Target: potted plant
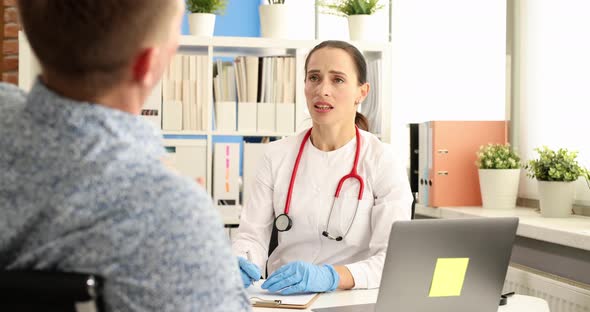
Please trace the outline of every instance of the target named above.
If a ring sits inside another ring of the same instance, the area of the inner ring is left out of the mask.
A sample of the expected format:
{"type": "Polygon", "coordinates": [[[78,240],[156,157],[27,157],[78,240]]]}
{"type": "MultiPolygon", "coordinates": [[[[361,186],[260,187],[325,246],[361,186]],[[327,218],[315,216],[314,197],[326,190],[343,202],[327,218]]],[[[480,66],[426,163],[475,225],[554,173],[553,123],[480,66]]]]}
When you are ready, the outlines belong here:
{"type": "Polygon", "coordinates": [[[213,36],[215,23],[215,18],[216,14],[221,14],[225,9],[228,0],[187,0],[187,10],[192,13],[188,16],[189,22],[189,27],[191,35],[198,36],[213,36]]]}
{"type": "Polygon", "coordinates": [[[266,0],[267,4],[261,4],[259,8],[261,37],[278,39],[280,38],[287,39],[292,37],[292,32],[297,28],[292,26],[294,19],[292,21],[293,12],[289,12],[289,7],[285,5],[285,0],[266,0]]]}
{"type": "Polygon", "coordinates": [[[377,30],[373,22],[374,20],[372,16],[375,12],[383,7],[383,5],[379,4],[379,0],[339,0],[335,3],[329,4],[325,2],[321,2],[320,5],[328,8],[336,12],[337,14],[345,16],[348,18],[350,40],[356,41],[367,40],[374,37],[373,34],[377,30]]]}
{"type": "Polygon", "coordinates": [[[519,184],[521,163],[520,162],[520,157],[511,149],[509,144],[489,144],[481,146],[477,153],[477,159],[476,163],[478,170],[483,208],[498,209],[511,209],[515,208],[519,184]]]}
{"type": "Polygon", "coordinates": [[[578,180],[581,176],[585,178],[590,188],[590,172],[585,168],[579,165],[576,159],[578,152],[561,148],[555,152],[544,145],[542,148],[535,148],[535,151],[539,154],[539,158],[531,160],[526,164],[527,176],[537,179],[540,204],[541,215],[545,217],[566,217],[572,214],[572,206],[575,193],[575,184],[571,182],[578,180]]]}

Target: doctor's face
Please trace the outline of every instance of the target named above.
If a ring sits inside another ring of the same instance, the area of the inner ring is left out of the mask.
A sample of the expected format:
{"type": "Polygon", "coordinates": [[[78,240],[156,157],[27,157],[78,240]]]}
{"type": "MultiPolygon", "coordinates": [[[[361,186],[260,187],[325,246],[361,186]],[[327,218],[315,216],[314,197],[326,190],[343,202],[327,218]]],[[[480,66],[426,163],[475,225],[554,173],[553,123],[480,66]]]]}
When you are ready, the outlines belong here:
{"type": "Polygon", "coordinates": [[[321,125],[345,125],[349,123],[353,126],[356,113],[357,105],[367,94],[363,91],[364,86],[360,85],[354,61],[352,57],[343,49],[326,47],[316,50],[309,58],[307,68],[305,83],[305,93],[308,107],[314,124],[321,125]]]}

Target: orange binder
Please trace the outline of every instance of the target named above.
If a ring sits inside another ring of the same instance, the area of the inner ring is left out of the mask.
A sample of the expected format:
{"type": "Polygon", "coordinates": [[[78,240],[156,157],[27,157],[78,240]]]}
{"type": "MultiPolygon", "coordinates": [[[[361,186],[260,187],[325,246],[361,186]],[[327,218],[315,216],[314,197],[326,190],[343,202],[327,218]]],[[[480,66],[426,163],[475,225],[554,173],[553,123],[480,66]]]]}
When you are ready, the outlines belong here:
{"type": "Polygon", "coordinates": [[[431,121],[429,125],[429,135],[431,135],[430,148],[432,162],[429,166],[430,189],[429,194],[429,206],[433,207],[452,206],[482,206],[477,167],[475,163],[476,159],[476,153],[481,145],[485,145],[489,143],[502,144],[507,143],[507,121],[431,121]]]}

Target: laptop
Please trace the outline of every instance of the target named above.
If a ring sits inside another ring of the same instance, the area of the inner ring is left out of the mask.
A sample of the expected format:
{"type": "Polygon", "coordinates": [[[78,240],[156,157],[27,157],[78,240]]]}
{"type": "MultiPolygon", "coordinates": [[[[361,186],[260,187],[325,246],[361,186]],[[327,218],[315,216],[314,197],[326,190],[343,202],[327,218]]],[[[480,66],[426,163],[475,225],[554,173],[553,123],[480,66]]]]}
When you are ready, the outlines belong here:
{"type": "Polygon", "coordinates": [[[404,221],[393,222],[377,302],[373,304],[369,304],[312,309],[317,312],[412,312],[452,311],[457,312],[497,312],[502,289],[505,279],[518,224],[518,218],[478,218],[474,219],[439,219],[404,221]]]}

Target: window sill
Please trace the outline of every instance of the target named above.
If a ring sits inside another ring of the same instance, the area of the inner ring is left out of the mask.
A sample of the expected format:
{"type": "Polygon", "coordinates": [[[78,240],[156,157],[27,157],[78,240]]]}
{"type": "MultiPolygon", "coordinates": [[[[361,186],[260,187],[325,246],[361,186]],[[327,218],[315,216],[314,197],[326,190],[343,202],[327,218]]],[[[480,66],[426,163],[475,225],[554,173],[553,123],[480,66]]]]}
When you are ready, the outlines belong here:
{"type": "Polygon", "coordinates": [[[481,207],[446,207],[434,208],[416,204],[416,214],[428,217],[448,219],[456,218],[477,217],[519,217],[519,226],[517,231],[517,235],[524,237],[585,250],[590,252],[590,217],[574,215],[567,218],[543,218],[536,209],[519,207],[513,210],[506,210],[484,209],[481,207]]]}

